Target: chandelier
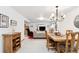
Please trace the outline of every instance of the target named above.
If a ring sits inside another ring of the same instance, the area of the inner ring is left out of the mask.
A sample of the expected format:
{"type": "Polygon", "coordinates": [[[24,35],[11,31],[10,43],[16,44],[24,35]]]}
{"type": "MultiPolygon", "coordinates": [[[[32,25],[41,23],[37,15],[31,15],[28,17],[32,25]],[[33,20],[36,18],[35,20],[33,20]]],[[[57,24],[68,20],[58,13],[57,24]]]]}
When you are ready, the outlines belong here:
{"type": "Polygon", "coordinates": [[[60,16],[59,12],[59,8],[58,10],[59,6],[56,6],[56,10],[54,14],[53,12],[49,18],[53,23],[54,21],[55,26],[55,30],[58,31],[58,27],[57,29],[58,25],[57,23],[63,21],[65,17],[65,15],[61,14],[60,16]]]}

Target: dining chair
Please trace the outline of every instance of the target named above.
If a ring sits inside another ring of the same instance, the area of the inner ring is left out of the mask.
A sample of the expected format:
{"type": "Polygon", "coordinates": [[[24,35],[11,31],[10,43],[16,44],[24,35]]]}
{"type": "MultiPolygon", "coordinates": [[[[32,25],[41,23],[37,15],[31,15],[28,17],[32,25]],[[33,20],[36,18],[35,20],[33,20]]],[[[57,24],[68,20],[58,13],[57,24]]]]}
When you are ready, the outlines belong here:
{"type": "Polygon", "coordinates": [[[65,53],[69,52],[72,52],[73,50],[74,40],[74,36],[73,32],[67,32],[66,35],[66,41],[60,42],[59,45],[59,52],[67,52],[65,53]]]}
{"type": "Polygon", "coordinates": [[[74,44],[74,33],[72,32],[68,32],[70,33],[66,33],[66,43],[65,50],[66,54],[68,52],[73,52],[74,44]]]}
{"type": "Polygon", "coordinates": [[[46,45],[48,49],[49,52],[49,49],[54,49],[55,48],[54,45],[54,41],[48,36],[47,31],[45,31],[47,43],[46,45]]]}
{"type": "Polygon", "coordinates": [[[79,46],[79,32],[76,32],[74,38],[75,38],[74,45],[74,52],[78,52],[79,46]]]}

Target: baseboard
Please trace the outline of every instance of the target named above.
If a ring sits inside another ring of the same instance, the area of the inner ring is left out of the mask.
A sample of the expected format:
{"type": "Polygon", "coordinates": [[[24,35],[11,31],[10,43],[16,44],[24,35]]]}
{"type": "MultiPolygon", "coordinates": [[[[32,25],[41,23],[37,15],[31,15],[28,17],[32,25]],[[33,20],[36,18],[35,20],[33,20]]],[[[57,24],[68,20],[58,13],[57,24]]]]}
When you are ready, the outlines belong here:
{"type": "Polygon", "coordinates": [[[46,37],[33,37],[33,39],[46,39],[46,37]]]}
{"type": "Polygon", "coordinates": [[[20,41],[22,41],[26,40],[24,39],[22,40],[20,41]]]}

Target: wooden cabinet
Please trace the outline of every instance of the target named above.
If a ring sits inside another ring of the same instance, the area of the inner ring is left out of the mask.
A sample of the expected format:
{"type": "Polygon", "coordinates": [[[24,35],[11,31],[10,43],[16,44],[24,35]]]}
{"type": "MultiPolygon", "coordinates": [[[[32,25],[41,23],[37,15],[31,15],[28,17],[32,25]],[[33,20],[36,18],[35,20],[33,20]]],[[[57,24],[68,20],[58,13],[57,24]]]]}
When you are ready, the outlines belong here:
{"type": "Polygon", "coordinates": [[[12,34],[3,34],[3,39],[4,51],[6,53],[13,53],[17,51],[21,46],[21,33],[17,32],[16,32],[12,34]]]}

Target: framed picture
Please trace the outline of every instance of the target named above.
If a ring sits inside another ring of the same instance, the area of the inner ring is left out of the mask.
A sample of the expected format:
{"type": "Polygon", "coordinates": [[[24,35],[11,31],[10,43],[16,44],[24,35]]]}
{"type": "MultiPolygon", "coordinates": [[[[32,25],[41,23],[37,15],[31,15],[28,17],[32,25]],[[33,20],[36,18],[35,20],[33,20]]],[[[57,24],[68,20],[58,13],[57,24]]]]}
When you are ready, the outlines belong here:
{"type": "Polygon", "coordinates": [[[0,28],[8,28],[9,26],[9,17],[5,15],[1,14],[0,15],[0,28]]]}
{"type": "Polygon", "coordinates": [[[78,14],[75,18],[74,23],[75,27],[78,28],[79,28],[79,16],[78,14]]]}
{"type": "Polygon", "coordinates": [[[17,25],[17,21],[13,20],[10,20],[10,25],[12,26],[16,26],[17,25]]]}

